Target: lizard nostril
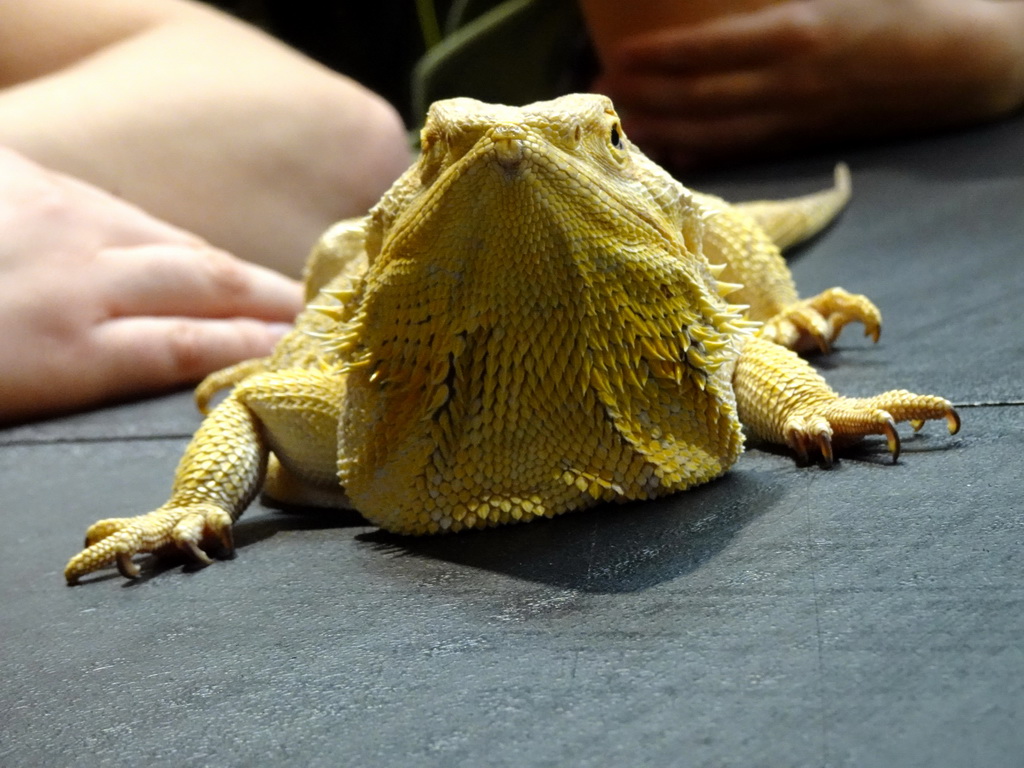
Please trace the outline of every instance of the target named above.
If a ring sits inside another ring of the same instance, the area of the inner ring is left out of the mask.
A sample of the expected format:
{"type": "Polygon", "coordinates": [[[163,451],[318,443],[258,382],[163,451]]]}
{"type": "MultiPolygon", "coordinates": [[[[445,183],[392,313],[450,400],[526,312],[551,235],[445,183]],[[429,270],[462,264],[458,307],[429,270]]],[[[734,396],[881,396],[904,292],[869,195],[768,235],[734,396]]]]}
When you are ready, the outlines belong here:
{"type": "Polygon", "coordinates": [[[487,134],[491,141],[496,161],[507,171],[515,170],[523,160],[525,153],[525,145],[526,131],[521,125],[502,123],[492,127],[487,134]]]}
{"type": "Polygon", "coordinates": [[[525,149],[524,142],[519,139],[502,137],[493,140],[494,155],[498,163],[505,169],[511,171],[517,168],[522,161],[525,154],[525,149]]]}

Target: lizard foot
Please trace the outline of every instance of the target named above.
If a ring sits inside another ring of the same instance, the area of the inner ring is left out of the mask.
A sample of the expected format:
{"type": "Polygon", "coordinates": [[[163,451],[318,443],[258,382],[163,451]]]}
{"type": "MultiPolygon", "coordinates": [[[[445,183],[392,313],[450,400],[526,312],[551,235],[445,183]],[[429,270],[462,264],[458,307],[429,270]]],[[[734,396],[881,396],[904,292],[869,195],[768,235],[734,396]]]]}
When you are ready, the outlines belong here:
{"type": "Polygon", "coordinates": [[[834,287],[815,296],[790,305],[766,321],[760,333],[761,337],[798,352],[816,350],[827,353],[845,325],[855,321],[863,322],[865,329],[865,334],[877,342],[881,331],[881,314],[877,307],[865,296],[850,293],[840,287],[834,287]]]}
{"type": "Polygon", "coordinates": [[[69,560],[64,573],[68,584],[75,584],[80,577],[115,563],[123,577],[136,578],[140,571],[132,558],[136,554],[174,547],[201,564],[209,564],[213,560],[199,547],[202,540],[211,538],[219,542],[224,552],[229,554],[233,551],[232,530],[232,518],[227,512],[212,504],[196,504],[189,506],[166,506],[147,514],[134,517],[103,519],[92,525],[87,531],[84,549],[69,560]]]}
{"type": "Polygon", "coordinates": [[[950,402],[941,397],[915,394],[904,390],[894,390],[868,398],[855,398],[837,397],[830,402],[809,404],[791,412],[784,428],[787,443],[802,461],[807,462],[809,450],[818,449],[827,465],[831,466],[833,459],[833,443],[848,443],[867,435],[885,434],[894,463],[900,455],[901,443],[896,427],[896,422],[909,421],[916,433],[928,419],[945,419],[951,435],[960,430],[960,418],[950,402]]]}

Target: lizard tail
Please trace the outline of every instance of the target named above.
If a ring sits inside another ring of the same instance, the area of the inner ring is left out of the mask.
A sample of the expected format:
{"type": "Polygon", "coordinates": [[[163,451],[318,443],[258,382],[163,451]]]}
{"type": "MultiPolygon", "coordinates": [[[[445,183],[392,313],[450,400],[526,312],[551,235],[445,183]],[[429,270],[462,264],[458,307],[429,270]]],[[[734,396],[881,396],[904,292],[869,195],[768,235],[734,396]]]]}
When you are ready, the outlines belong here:
{"type": "Polygon", "coordinates": [[[835,168],[833,188],[803,196],[781,200],[762,201],[752,201],[736,204],[734,206],[753,218],[782,251],[809,239],[824,229],[846,205],[851,195],[851,180],[849,168],[845,163],[838,163],[835,168]]]}

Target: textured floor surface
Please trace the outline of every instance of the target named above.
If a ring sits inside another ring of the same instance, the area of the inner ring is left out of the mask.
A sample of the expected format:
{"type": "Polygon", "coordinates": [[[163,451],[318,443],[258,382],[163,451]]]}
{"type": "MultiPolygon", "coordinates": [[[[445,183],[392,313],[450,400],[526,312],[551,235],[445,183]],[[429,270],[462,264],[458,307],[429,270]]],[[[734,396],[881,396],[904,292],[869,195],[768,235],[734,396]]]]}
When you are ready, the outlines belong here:
{"type": "MultiPolygon", "coordinates": [[[[829,470],[797,466],[784,454],[753,447],[723,480],[664,501],[606,508],[516,528],[412,542],[380,533],[351,515],[281,513],[256,504],[237,527],[238,557],[198,571],[144,562],[143,578],[129,584],[112,571],[68,589],[60,572],[93,519],[148,510],[164,501],[175,461],[198,422],[187,393],[0,431],[0,490],[5,521],[0,544],[0,766],[406,766],[1019,766],[1024,752],[1024,493],[1024,120],[967,133],[846,154],[854,173],[855,201],[835,227],[792,259],[803,294],[837,284],[873,297],[886,319],[881,343],[874,347],[851,328],[821,368],[838,389],[857,396],[897,386],[945,395],[963,406],[963,432],[952,438],[939,423],[906,440],[899,464],[890,464],[881,441],[869,441],[829,470]]],[[[736,199],[806,192],[828,182],[831,157],[707,177],[703,188],[736,199]]]]}

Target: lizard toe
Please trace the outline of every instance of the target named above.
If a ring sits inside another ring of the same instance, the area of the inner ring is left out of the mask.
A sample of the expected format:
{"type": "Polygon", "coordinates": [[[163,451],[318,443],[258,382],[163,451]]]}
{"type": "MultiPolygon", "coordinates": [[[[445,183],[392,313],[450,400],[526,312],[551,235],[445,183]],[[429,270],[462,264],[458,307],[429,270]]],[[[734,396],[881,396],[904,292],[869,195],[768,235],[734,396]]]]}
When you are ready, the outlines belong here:
{"type": "Polygon", "coordinates": [[[109,518],[98,521],[89,527],[86,532],[83,546],[87,548],[100,541],[124,529],[130,522],[132,518],[109,518]]]}

